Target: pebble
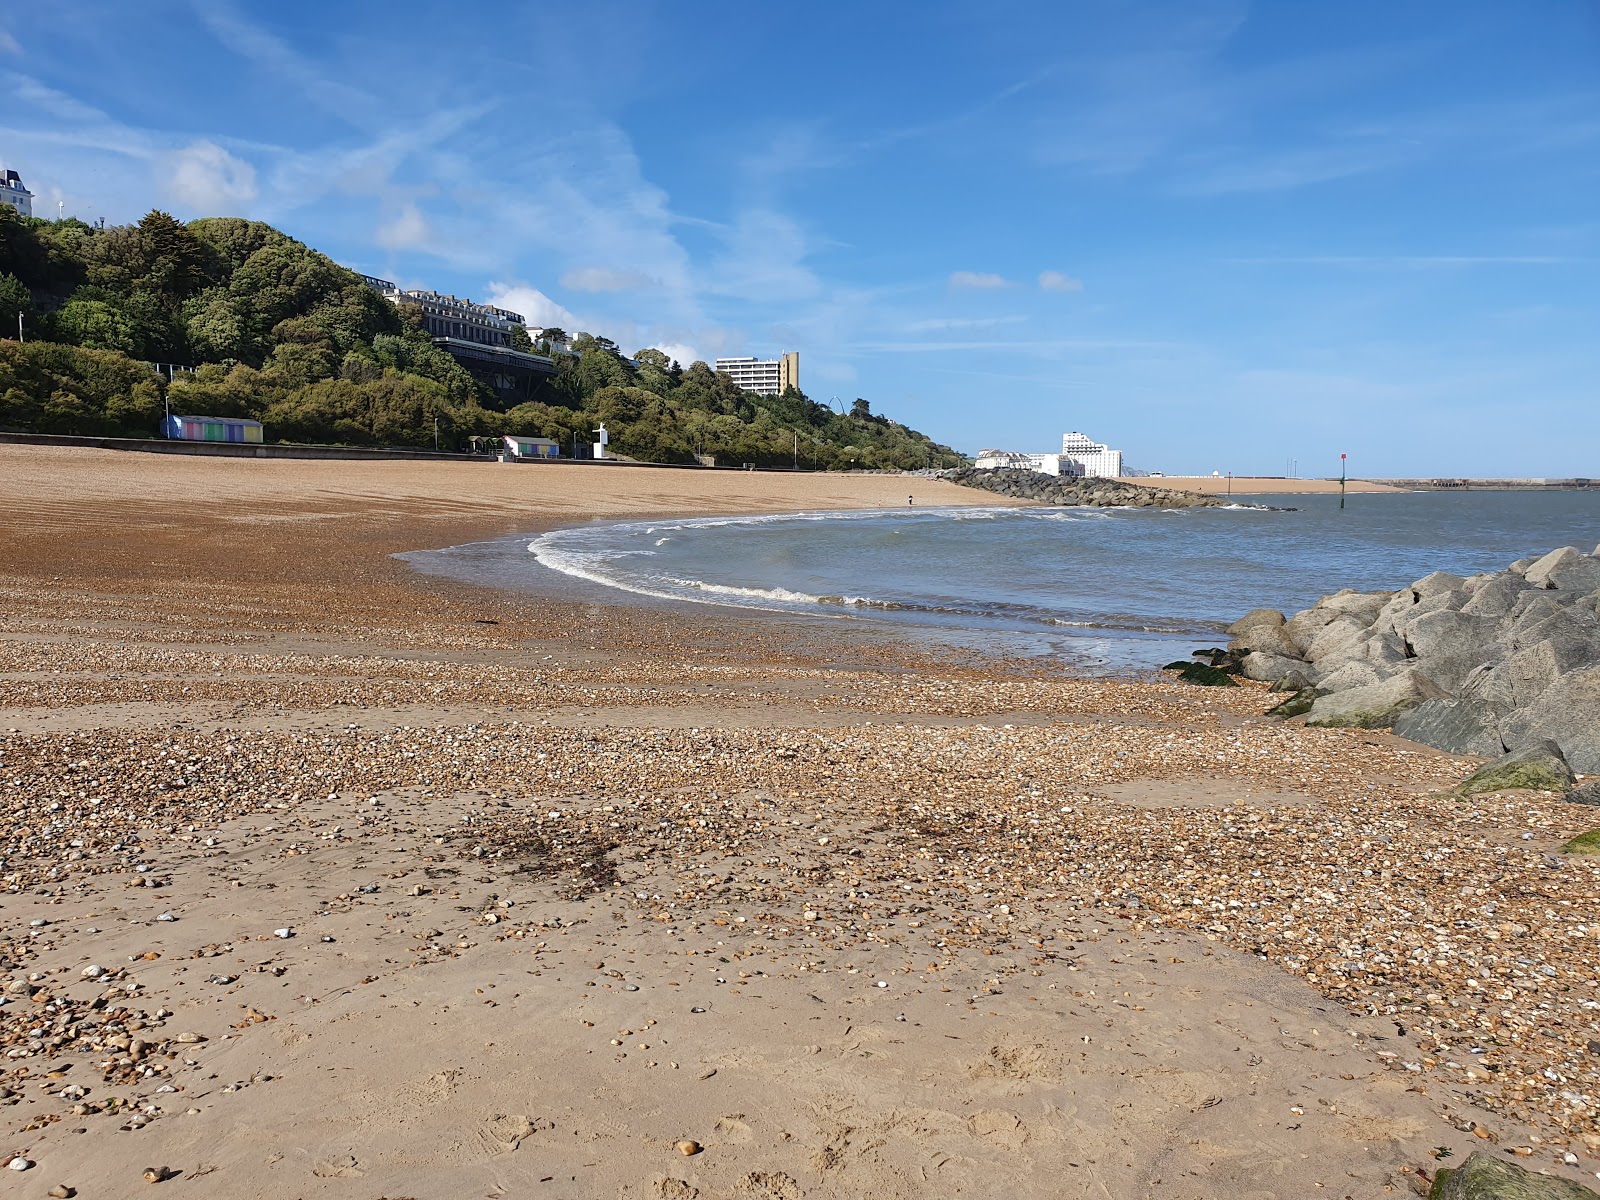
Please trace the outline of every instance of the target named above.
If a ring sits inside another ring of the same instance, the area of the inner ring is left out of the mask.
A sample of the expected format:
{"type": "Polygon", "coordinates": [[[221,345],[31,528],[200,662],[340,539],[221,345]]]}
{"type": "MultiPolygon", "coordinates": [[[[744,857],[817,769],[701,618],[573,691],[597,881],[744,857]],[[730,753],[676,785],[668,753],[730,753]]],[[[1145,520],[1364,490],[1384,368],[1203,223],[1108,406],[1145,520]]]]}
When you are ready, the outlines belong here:
{"type": "Polygon", "coordinates": [[[680,1154],[687,1156],[691,1156],[696,1155],[702,1152],[703,1148],[697,1141],[687,1139],[678,1142],[676,1147],[680,1154]]]}
{"type": "Polygon", "coordinates": [[[46,1194],[53,1200],[69,1200],[76,1195],[75,1189],[68,1185],[61,1183],[52,1187],[46,1194]]]}
{"type": "Polygon", "coordinates": [[[273,930],[274,936],[280,939],[286,939],[290,938],[294,935],[291,927],[283,927],[273,930]]]}
{"type": "Polygon", "coordinates": [[[35,1165],[33,1161],[23,1156],[19,1155],[10,1159],[7,1165],[8,1169],[18,1172],[26,1171],[30,1169],[35,1165]]]}

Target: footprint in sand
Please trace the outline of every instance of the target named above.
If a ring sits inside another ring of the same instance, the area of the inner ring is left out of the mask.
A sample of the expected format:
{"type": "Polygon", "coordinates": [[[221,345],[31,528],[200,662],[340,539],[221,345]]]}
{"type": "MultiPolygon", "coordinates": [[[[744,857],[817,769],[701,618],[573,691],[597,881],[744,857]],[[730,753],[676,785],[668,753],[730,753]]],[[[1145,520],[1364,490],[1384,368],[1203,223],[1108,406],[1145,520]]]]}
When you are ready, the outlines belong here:
{"type": "Polygon", "coordinates": [[[782,1172],[758,1172],[749,1173],[739,1184],[740,1193],[755,1200],[802,1200],[804,1193],[800,1186],[793,1178],[782,1172]]]}
{"type": "Polygon", "coordinates": [[[319,1178],[361,1178],[367,1173],[360,1168],[356,1159],[349,1155],[339,1155],[317,1161],[313,1167],[313,1175],[319,1178]]]}
{"type": "Polygon", "coordinates": [[[715,1130],[730,1142],[749,1142],[753,1136],[752,1128],[743,1118],[743,1113],[723,1116],[715,1123],[715,1130]]]}
{"type": "Polygon", "coordinates": [[[478,1131],[477,1138],[483,1149],[490,1154],[502,1154],[515,1151],[522,1141],[539,1131],[553,1129],[553,1123],[543,1119],[534,1119],[522,1114],[510,1115],[495,1115],[478,1131]]]}
{"type": "Polygon", "coordinates": [[[968,1125],[974,1136],[1009,1150],[1019,1149],[1028,1139],[1030,1134],[1017,1114],[1002,1110],[985,1110],[974,1114],[969,1120],[968,1125]]]}
{"type": "Polygon", "coordinates": [[[655,1194],[663,1200],[695,1200],[700,1194],[699,1190],[683,1180],[669,1177],[657,1180],[655,1184],[655,1194]]]}

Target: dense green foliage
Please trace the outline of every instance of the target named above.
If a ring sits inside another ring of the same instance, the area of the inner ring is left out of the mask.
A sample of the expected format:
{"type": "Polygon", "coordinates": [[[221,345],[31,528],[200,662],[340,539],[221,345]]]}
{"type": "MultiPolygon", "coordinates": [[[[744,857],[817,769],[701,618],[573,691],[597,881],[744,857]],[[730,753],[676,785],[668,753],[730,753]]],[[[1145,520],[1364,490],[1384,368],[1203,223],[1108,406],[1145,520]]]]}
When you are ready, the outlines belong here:
{"type": "MultiPolygon", "coordinates": [[[[581,333],[569,354],[554,355],[558,370],[510,405],[432,343],[413,311],[398,309],[364,285],[360,277],[268,225],[236,218],[210,218],[184,224],[157,210],[135,225],[100,228],[75,220],[27,220],[0,205],[0,337],[16,329],[19,314],[29,341],[0,340],[0,429],[150,437],[168,400],[174,412],[257,418],[271,440],[377,445],[467,447],[471,439],[511,434],[554,438],[566,449],[592,442],[597,423],[606,423],[613,452],[649,461],[690,462],[698,453],[722,462],[838,469],[947,466],[959,460],[951,450],[872,412],[864,399],[842,414],[791,390],[776,399],[745,393],[701,361],[683,369],[658,350],[641,350],[629,361],[609,340],[581,333]],[[194,365],[167,384],[150,364],[194,365]]],[[[537,350],[519,328],[515,349],[537,350]]]]}

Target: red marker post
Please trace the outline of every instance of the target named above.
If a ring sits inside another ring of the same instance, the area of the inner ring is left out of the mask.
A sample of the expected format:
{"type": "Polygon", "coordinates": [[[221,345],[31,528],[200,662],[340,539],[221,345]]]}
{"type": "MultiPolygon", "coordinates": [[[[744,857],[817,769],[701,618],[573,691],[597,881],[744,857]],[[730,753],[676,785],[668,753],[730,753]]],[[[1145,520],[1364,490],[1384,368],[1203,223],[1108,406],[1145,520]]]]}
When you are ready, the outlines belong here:
{"type": "Polygon", "coordinates": [[[1347,453],[1341,453],[1341,476],[1340,509],[1343,510],[1345,506],[1346,476],[1346,469],[1347,453]]]}

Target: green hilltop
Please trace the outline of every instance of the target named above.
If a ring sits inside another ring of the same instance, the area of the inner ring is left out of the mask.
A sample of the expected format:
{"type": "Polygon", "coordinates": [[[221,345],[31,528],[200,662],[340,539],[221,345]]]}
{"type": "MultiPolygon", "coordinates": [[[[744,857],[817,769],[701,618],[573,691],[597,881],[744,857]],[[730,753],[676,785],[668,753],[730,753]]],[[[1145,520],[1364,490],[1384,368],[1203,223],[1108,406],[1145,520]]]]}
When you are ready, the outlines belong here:
{"type": "Polygon", "coordinates": [[[792,389],[774,398],[747,393],[700,361],[683,367],[651,348],[627,358],[607,339],[580,333],[570,355],[555,354],[556,372],[511,406],[433,343],[414,311],[394,306],[367,286],[360,276],[268,225],[237,218],[207,218],[185,223],[156,210],[134,225],[95,227],[78,220],[26,219],[0,204],[0,335],[15,332],[20,314],[28,340],[0,340],[0,430],[104,436],[153,437],[164,411],[261,420],[269,441],[432,448],[465,449],[472,439],[508,434],[584,443],[603,420],[615,453],[651,462],[692,462],[698,452],[725,464],[794,465],[816,469],[949,467],[962,461],[953,450],[876,413],[861,399],[843,414],[792,389]],[[194,366],[169,383],[150,364],[194,366]]]}

